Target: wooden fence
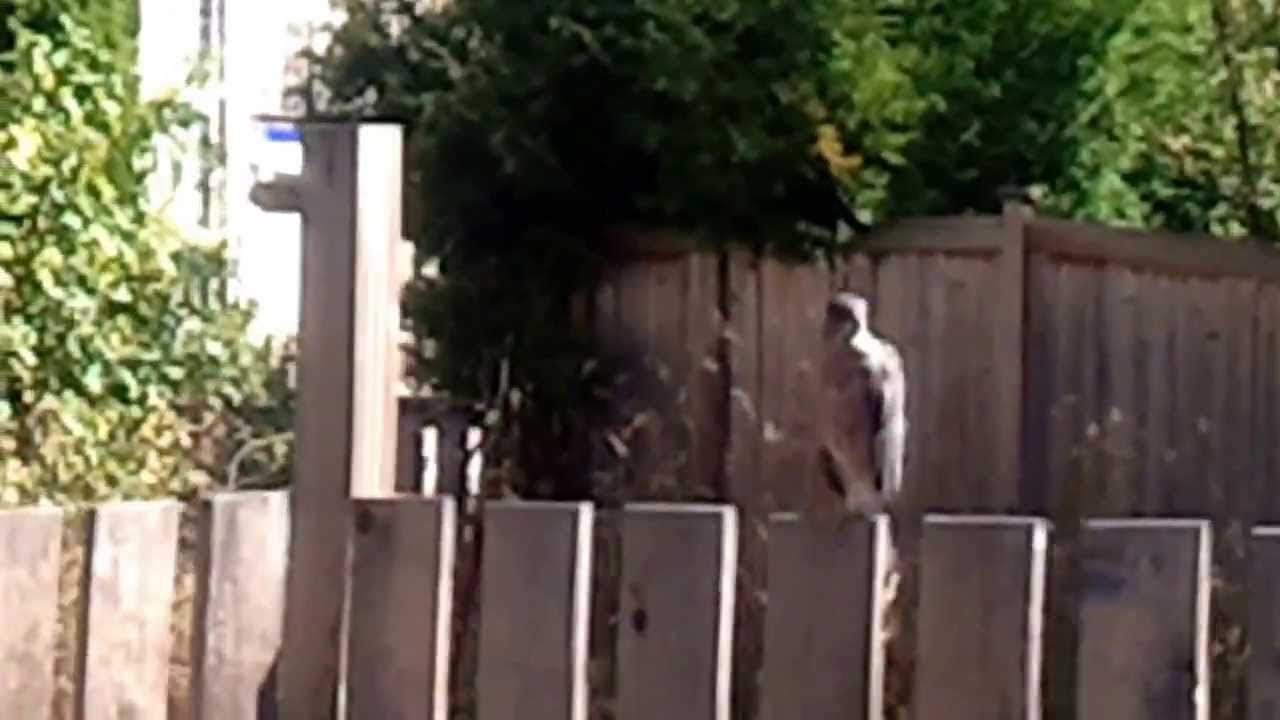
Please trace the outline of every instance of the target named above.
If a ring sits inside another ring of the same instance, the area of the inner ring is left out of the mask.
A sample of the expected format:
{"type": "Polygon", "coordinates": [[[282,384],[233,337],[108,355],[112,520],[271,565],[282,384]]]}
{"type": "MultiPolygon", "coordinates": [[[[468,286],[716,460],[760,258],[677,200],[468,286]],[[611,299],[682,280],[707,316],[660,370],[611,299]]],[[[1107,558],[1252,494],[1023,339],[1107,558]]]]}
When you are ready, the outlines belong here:
{"type": "Polygon", "coordinates": [[[1002,215],[904,220],[876,233],[861,252],[829,263],[796,264],[739,253],[635,252],[618,264],[597,294],[592,311],[598,333],[620,355],[642,355],[668,379],[648,385],[646,400],[661,418],[631,462],[639,496],[650,493],[650,484],[690,486],[696,479],[722,477],[721,495],[762,511],[799,509],[820,500],[814,428],[821,313],[832,289],[855,288],[872,297],[874,328],[902,348],[909,382],[906,484],[911,501],[923,511],[1057,514],[1081,501],[1095,515],[1203,515],[1248,523],[1280,520],[1280,495],[1275,484],[1280,458],[1280,254],[1257,247],[1036,217],[1015,204],[1002,215]]]}
{"type": "MultiPolygon", "coordinates": [[[[485,505],[478,662],[474,716],[483,720],[556,720],[612,717],[621,720],[728,720],[739,530],[735,506],[708,504],[635,504],[610,512],[588,504],[503,501],[485,505]],[[618,528],[621,540],[616,646],[616,691],[606,698],[592,672],[593,533],[602,524],[618,528]]],[[[1188,519],[1096,519],[1081,528],[1083,589],[1076,604],[1075,717],[1169,720],[1208,718],[1211,522],[1188,519]]],[[[1045,579],[1054,536],[1049,521],[1023,516],[929,515],[924,524],[913,703],[915,719],[1038,718],[1049,679],[1041,668],[1050,597],[1045,579]]],[[[346,674],[344,718],[448,718],[453,584],[458,531],[454,498],[405,497],[353,501],[348,518],[346,674]]],[[[767,522],[768,585],[760,716],[763,720],[880,718],[885,658],[878,637],[885,526],[879,522],[818,523],[781,513],[767,522]]],[[[286,491],[221,493],[201,502],[189,710],[200,720],[276,717],[274,678],[282,636],[290,504],[286,491]]],[[[75,684],[79,718],[165,718],[180,504],[171,501],[103,504],[92,511],[88,530],[75,684]]],[[[56,508],[0,510],[0,718],[51,718],[64,518],[56,508]]],[[[1249,720],[1273,719],[1280,699],[1280,528],[1256,527],[1251,534],[1249,720]]]]}

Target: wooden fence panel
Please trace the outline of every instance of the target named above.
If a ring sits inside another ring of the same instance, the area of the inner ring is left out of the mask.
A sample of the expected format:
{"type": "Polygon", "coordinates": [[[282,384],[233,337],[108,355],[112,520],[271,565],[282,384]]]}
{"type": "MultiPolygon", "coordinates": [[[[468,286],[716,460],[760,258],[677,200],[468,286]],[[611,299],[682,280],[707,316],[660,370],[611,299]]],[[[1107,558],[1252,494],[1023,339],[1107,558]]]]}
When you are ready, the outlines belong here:
{"type": "MultiPolygon", "coordinates": [[[[1257,323],[1254,348],[1255,354],[1255,384],[1253,388],[1255,415],[1253,445],[1259,453],[1257,477],[1264,479],[1276,477],[1280,470],[1280,286],[1269,284],[1260,287],[1258,306],[1256,311],[1257,323]]],[[[1280,522],[1280,496],[1274,482],[1259,482],[1255,489],[1258,514],[1254,517],[1261,522],[1280,522]]]]}
{"type": "Polygon", "coordinates": [[[721,256],[711,253],[661,251],[662,246],[681,240],[662,237],[635,238],[636,247],[622,250],[627,260],[612,269],[593,298],[594,328],[602,348],[621,371],[615,391],[614,419],[620,428],[611,444],[625,446],[624,499],[670,498],[683,499],[723,496],[724,443],[730,428],[722,416],[726,378],[721,349],[724,320],[721,304],[721,256]]]}
{"type": "Polygon", "coordinates": [[[1006,510],[1017,506],[1020,489],[1016,475],[997,471],[1008,462],[998,459],[1004,450],[997,437],[1008,422],[1001,416],[997,343],[1006,339],[1007,332],[993,325],[989,310],[999,288],[1001,267],[995,256],[950,256],[943,254],[906,253],[882,257],[878,266],[872,328],[895,344],[903,355],[908,380],[907,411],[910,422],[905,483],[916,505],[939,511],[1006,510]]]}
{"type": "Polygon", "coordinates": [[[761,720],[879,720],[883,713],[884,648],[873,628],[881,627],[888,526],[883,519],[872,522],[854,521],[837,525],[800,519],[791,514],[774,517],[769,535],[769,604],[766,612],[761,720]]]}
{"type": "Polygon", "coordinates": [[[54,653],[58,632],[59,582],[61,559],[63,514],[58,508],[30,508],[0,511],[0,619],[0,705],[0,718],[48,718],[54,693],[54,653]]]}
{"type": "Polygon", "coordinates": [[[1098,515],[1232,516],[1248,522],[1267,509],[1252,478],[1262,477],[1276,454],[1266,437],[1276,435],[1276,420],[1264,401],[1277,383],[1268,368],[1268,333],[1275,337],[1267,298],[1275,292],[1258,278],[1206,269],[1201,273],[1159,262],[1159,253],[1134,256],[1144,246],[1159,247],[1167,239],[1130,237],[1113,251],[1091,244],[1111,231],[1038,220],[1031,223],[1026,296],[1027,332],[1024,354],[1027,392],[1024,511],[1040,512],[1070,506],[1074,487],[1087,499],[1086,512],[1098,515]]]}
{"type": "Polygon", "coordinates": [[[1048,545],[1048,524],[1039,518],[930,516],[925,519],[921,561],[921,583],[914,705],[917,720],[1012,718],[1039,718],[1044,600],[1048,545]]]}
{"type": "Polygon", "coordinates": [[[85,615],[81,623],[84,651],[77,702],[79,716],[87,720],[127,718],[163,720],[167,715],[167,694],[171,648],[171,615],[174,590],[180,504],[172,501],[112,502],[98,506],[90,516],[86,578],[85,615]]]}
{"type": "Polygon", "coordinates": [[[758,322],[762,310],[757,258],[745,252],[734,252],[729,255],[728,287],[725,293],[729,296],[728,323],[726,330],[730,385],[728,389],[729,431],[727,444],[726,477],[729,498],[742,504],[744,511],[750,513],[763,506],[759,499],[765,491],[761,470],[762,446],[761,439],[763,427],[759,404],[762,374],[761,369],[760,345],[764,340],[758,322]]]}
{"type": "Polygon", "coordinates": [[[761,263],[758,270],[759,316],[756,320],[763,333],[757,352],[762,382],[754,399],[759,419],[761,495],[752,503],[768,511],[780,510],[795,511],[821,504],[839,503],[820,475],[817,417],[816,408],[821,380],[821,328],[830,291],[830,279],[825,267],[818,264],[795,264],[769,258],[761,263]]]}
{"type": "Polygon", "coordinates": [[[485,508],[485,536],[482,562],[480,640],[478,680],[478,716],[480,720],[587,720],[587,655],[594,510],[589,503],[544,503],[515,501],[488,503],[485,508]]]}
{"type": "Polygon", "coordinates": [[[622,517],[622,589],[618,651],[618,717],[622,720],[728,720],[737,539],[737,510],[731,506],[640,504],[627,506],[622,517]]]}
{"type": "Polygon", "coordinates": [[[448,717],[448,684],[456,530],[456,501],[450,497],[426,498],[407,497],[396,499],[375,499],[355,501],[348,652],[348,711],[351,718],[422,719],[443,720],[448,717]]]}
{"type": "Polygon", "coordinates": [[[289,521],[289,500],[287,491],[219,493],[205,500],[201,508],[193,633],[191,694],[196,720],[232,720],[274,717],[277,710],[275,675],[282,634],[289,521]]]}
{"type": "Polygon", "coordinates": [[[1079,718],[1123,718],[1137,720],[1207,720],[1209,714],[1208,639],[1211,541],[1209,524],[1203,521],[1161,520],[1096,520],[1087,522],[1082,531],[1082,579],[1079,624],[1077,707],[1079,718]]]}

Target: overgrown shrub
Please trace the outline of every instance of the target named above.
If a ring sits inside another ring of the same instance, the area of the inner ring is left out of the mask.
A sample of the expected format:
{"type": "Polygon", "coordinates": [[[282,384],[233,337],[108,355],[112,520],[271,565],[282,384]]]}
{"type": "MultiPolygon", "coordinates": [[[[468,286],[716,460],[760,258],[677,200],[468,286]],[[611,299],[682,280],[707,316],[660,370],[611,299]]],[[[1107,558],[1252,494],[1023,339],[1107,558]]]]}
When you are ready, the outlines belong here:
{"type": "Polygon", "coordinates": [[[156,162],[155,141],[181,138],[200,118],[177,95],[145,101],[139,97],[128,37],[105,39],[102,25],[86,25],[103,10],[102,4],[40,0],[9,0],[4,4],[10,47],[0,57],[0,504],[46,500],[64,502],[188,493],[220,470],[212,460],[228,454],[216,445],[261,432],[263,426],[229,421],[242,408],[265,403],[271,352],[245,340],[251,307],[222,298],[230,263],[223,245],[195,243],[167,223],[149,200],[147,181],[156,162]]]}

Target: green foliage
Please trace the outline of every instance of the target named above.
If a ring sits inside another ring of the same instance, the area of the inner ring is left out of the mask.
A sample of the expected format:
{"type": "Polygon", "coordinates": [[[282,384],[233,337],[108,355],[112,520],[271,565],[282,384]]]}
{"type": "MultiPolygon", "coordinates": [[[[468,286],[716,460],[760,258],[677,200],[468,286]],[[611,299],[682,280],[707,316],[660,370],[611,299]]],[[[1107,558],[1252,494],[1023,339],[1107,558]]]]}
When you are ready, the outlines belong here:
{"type": "Polygon", "coordinates": [[[1024,185],[1061,177],[1076,162],[1077,140],[1070,132],[1081,109],[1094,92],[1087,84],[1129,13],[1142,0],[982,0],[970,3],[947,0],[914,0],[899,4],[909,36],[904,40],[922,49],[924,60],[917,65],[914,79],[921,93],[938,98],[937,110],[925,117],[903,167],[891,188],[894,216],[1000,211],[998,188],[1004,185],[1024,185]]]}
{"type": "MultiPolygon", "coordinates": [[[[244,341],[251,309],[220,299],[229,263],[222,245],[201,245],[179,235],[149,204],[147,181],[157,161],[153,142],[188,130],[199,117],[175,96],[145,102],[138,97],[132,66],[103,48],[102,37],[57,2],[19,2],[7,20],[13,48],[0,57],[0,504],[48,499],[61,502],[186,493],[208,478],[197,463],[205,442],[244,430],[226,425],[227,412],[265,399],[269,352],[244,341]]],[[[124,49],[128,40],[106,46],[124,49]]]]}
{"type": "MultiPolygon", "coordinates": [[[[418,336],[432,338],[435,351],[419,368],[425,381],[488,407],[513,411],[541,433],[534,445],[572,447],[582,433],[573,426],[598,422],[586,410],[599,395],[597,364],[582,333],[569,322],[573,300],[596,277],[615,231],[673,228],[710,246],[749,245],[777,254],[811,258],[858,241],[860,229],[902,214],[991,210],[1000,184],[1058,178],[1075,156],[1077,139],[1069,133],[1084,83],[1135,0],[983,0],[974,4],[931,0],[533,0],[515,5],[494,0],[454,0],[438,11],[400,0],[345,2],[347,17],[324,56],[314,59],[325,112],[398,117],[410,124],[426,225],[408,230],[418,239],[421,258],[440,261],[441,278],[417,283],[408,302],[418,336]]],[[[567,462],[551,472],[571,475],[581,463],[567,462]]]]}
{"type": "Polygon", "coordinates": [[[1091,99],[1070,130],[1081,148],[1069,172],[1060,178],[1045,178],[1051,210],[1120,224],[1210,233],[1227,237],[1251,236],[1274,243],[1280,236],[1280,103],[1276,103],[1280,79],[1280,15],[1272,5],[1247,0],[1146,0],[1131,14],[1109,44],[1103,61],[1087,82],[1086,92],[1091,99]]]}
{"type": "MultiPolygon", "coordinates": [[[[589,346],[568,320],[574,297],[592,282],[616,230],[674,226],[713,246],[736,242],[807,257],[842,242],[839,225],[876,222],[886,204],[888,183],[929,103],[916,92],[906,71],[921,55],[894,40],[903,30],[871,0],[771,0],[747,3],[718,0],[534,0],[517,4],[487,0],[454,0],[442,10],[416,10],[417,3],[386,1],[345,3],[348,20],[338,29],[314,79],[330,94],[324,111],[391,116],[410,122],[427,225],[408,230],[418,241],[421,259],[438,260],[442,279],[418,283],[409,299],[409,313],[421,337],[431,337],[437,350],[418,370],[430,384],[526,421],[522,468],[542,464],[531,455],[578,445],[598,388],[589,346]]],[[[576,475],[583,463],[567,460],[546,473],[576,475]]]]}

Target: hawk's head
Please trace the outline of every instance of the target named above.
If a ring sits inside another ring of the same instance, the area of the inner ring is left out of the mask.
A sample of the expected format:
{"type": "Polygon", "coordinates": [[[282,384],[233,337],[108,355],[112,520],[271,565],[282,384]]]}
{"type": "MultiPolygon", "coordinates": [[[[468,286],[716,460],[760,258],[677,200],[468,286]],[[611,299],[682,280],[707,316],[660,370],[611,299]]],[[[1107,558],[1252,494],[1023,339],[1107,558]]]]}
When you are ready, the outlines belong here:
{"type": "Polygon", "coordinates": [[[838,293],[829,300],[826,310],[823,333],[828,341],[844,342],[856,335],[867,327],[869,305],[867,300],[858,294],[846,291],[838,293]]]}

